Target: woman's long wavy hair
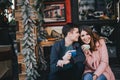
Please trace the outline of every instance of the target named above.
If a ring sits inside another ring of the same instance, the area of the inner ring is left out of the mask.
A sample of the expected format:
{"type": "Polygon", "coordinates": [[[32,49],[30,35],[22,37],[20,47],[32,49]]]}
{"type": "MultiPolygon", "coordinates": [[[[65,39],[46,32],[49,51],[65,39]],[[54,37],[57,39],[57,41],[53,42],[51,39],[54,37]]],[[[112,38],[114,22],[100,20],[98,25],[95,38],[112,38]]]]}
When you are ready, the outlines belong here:
{"type": "MultiPolygon", "coordinates": [[[[98,50],[96,49],[97,45],[96,47],[96,42],[99,42],[100,38],[100,37],[95,31],[93,32],[91,28],[87,25],[82,25],[84,26],[80,26],[79,31],[80,31],[80,35],[82,31],[86,31],[91,37],[91,40],[89,46],[90,44],[90,50],[93,51],[98,50]]],[[[80,44],[84,44],[81,39],[81,37],[79,40],[80,44]]]]}

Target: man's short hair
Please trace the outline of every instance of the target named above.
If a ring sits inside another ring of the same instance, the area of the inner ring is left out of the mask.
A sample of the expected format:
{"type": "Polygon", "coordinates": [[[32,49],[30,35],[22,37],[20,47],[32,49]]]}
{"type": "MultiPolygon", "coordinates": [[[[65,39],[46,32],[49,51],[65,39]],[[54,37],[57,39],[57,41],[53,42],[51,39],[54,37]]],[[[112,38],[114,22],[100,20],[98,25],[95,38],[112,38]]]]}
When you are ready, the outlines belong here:
{"type": "Polygon", "coordinates": [[[71,23],[67,23],[67,24],[63,26],[62,31],[62,32],[65,38],[67,36],[68,32],[70,32],[72,29],[77,28],[79,27],[75,24],[71,23]]]}

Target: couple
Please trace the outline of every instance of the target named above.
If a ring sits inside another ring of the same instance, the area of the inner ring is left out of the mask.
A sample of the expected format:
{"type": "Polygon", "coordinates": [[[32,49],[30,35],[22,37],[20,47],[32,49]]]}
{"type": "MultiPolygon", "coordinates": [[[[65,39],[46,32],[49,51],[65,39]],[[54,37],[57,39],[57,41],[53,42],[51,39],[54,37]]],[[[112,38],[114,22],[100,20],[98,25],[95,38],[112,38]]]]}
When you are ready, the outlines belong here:
{"type": "Polygon", "coordinates": [[[104,39],[100,37],[95,33],[87,26],[82,26],[81,25],[80,30],[77,25],[70,23],[68,23],[63,27],[62,32],[64,36],[64,39],[55,43],[52,48],[51,50],[50,59],[50,71],[49,80],[85,80],[115,80],[114,76],[110,68],[108,61],[108,54],[104,39]],[[76,54],[72,55],[72,50],[76,50],[76,54]],[[86,48],[85,44],[89,44],[90,46],[91,47],[87,46],[86,48]]]}

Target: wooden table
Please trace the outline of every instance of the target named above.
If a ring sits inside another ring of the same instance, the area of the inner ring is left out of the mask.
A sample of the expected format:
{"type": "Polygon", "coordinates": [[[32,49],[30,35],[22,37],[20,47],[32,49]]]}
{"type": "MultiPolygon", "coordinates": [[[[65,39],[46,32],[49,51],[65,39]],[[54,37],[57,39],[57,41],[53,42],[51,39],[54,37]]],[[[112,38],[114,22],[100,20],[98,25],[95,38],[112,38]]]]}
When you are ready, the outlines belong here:
{"type": "Polygon", "coordinates": [[[42,41],[41,43],[40,41],[40,46],[43,47],[47,47],[51,46],[56,42],[54,41],[42,41]]]}
{"type": "Polygon", "coordinates": [[[39,45],[41,46],[41,50],[45,59],[47,62],[48,64],[50,60],[50,54],[52,45],[56,42],[54,41],[42,41],[42,43],[41,41],[39,45]]]}

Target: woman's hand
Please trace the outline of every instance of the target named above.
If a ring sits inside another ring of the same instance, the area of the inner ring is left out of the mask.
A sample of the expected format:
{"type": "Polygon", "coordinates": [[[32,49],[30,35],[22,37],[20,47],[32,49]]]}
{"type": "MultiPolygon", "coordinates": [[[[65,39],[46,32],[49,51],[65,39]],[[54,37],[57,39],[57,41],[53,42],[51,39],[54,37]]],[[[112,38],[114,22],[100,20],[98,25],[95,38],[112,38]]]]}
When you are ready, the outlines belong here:
{"type": "Polygon", "coordinates": [[[95,73],[93,76],[93,80],[97,80],[98,77],[95,73]]]}
{"type": "Polygon", "coordinates": [[[81,47],[83,51],[85,51],[90,49],[90,45],[87,44],[83,44],[81,47]]]}
{"type": "Polygon", "coordinates": [[[82,49],[85,54],[85,55],[89,55],[90,50],[88,49],[90,49],[90,45],[86,44],[85,44],[81,46],[82,49]]]}

